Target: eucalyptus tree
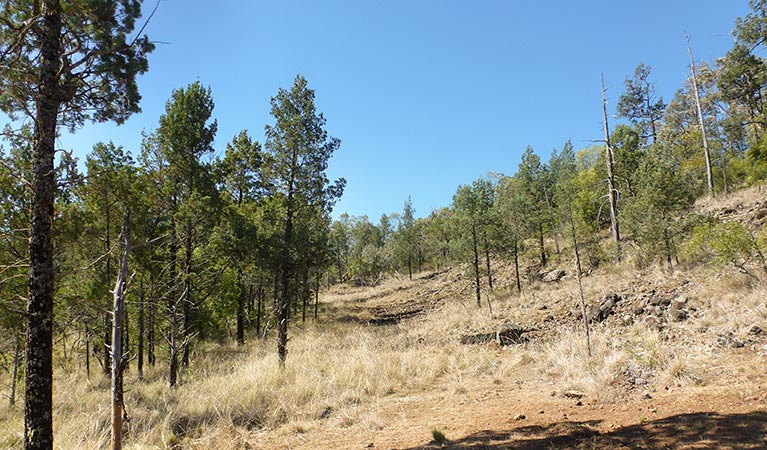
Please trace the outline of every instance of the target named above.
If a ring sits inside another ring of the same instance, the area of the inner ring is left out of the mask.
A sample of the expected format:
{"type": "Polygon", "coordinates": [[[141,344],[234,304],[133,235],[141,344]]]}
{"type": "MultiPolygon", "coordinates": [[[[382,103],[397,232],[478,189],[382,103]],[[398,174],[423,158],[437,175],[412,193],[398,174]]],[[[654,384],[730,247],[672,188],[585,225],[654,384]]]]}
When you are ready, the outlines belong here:
{"type": "Polygon", "coordinates": [[[403,212],[400,218],[397,234],[398,234],[399,252],[407,264],[409,278],[412,282],[413,274],[413,259],[417,250],[417,238],[416,221],[414,216],[415,212],[410,195],[403,206],[403,212]]]}
{"type": "Polygon", "coordinates": [[[295,79],[292,87],[288,90],[281,88],[271,100],[271,114],[275,120],[274,124],[265,127],[266,141],[264,147],[264,178],[267,194],[273,197],[280,205],[280,221],[282,225],[282,234],[278,252],[279,260],[278,349],[279,363],[284,366],[287,355],[288,323],[291,289],[296,280],[300,253],[305,250],[307,242],[303,242],[295,232],[296,225],[310,220],[317,215],[317,211],[329,212],[336,200],[341,196],[346,181],[342,178],[331,183],[326,173],[329,158],[340,147],[340,140],[329,136],[325,129],[326,119],[316,109],[314,91],[308,87],[306,79],[299,75],[295,79]]]}
{"type": "Polygon", "coordinates": [[[141,15],[141,2],[136,0],[105,2],[93,0],[76,0],[65,2],[57,0],[15,0],[1,3],[0,13],[0,109],[14,119],[26,116],[34,125],[32,153],[29,278],[28,325],[26,354],[25,417],[25,449],[50,449],[53,445],[52,414],[52,337],[54,285],[53,244],[54,201],[56,189],[54,166],[55,141],[60,125],[75,130],[87,120],[121,122],[138,110],[139,96],[136,77],[148,69],[147,55],[154,48],[146,36],[132,37],[137,20],[141,15]]]}

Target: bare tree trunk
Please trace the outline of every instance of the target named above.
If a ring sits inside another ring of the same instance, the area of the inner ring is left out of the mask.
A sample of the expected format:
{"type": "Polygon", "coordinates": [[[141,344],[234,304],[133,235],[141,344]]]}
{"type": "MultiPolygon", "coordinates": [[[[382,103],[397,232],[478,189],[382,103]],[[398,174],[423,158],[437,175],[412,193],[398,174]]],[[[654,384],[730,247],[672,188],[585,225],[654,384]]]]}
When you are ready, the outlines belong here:
{"type": "MultiPolygon", "coordinates": [[[[147,359],[149,366],[154,367],[155,363],[155,310],[154,301],[151,300],[148,305],[147,349],[147,359]]],[[[150,281],[150,294],[149,298],[154,300],[154,281],[153,277],[150,281]]]]}
{"type": "Polygon", "coordinates": [[[179,317],[178,311],[179,301],[177,297],[176,282],[177,275],[176,270],[178,245],[175,235],[170,244],[170,268],[169,272],[171,291],[169,295],[169,299],[168,312],[170,316],[170,332],[168,337],[169,349],[169,386],[173,387],[177,384],[178,368],[178,357],[179,317]]]}
{"type": "Polygon", "coordinates": [[[85,327],[85,364],[86,378],[90,380],[90,352],[91,351],[90,344],[90,330],[86,324],[85,327]]]}
{"type": "Polygon", "coordinates": [[[10,392],[9,397],[9,408],[12,409],[15,407],[16,389],[18,374],[18,368],[20,363],[21,341],[21,337],[17,335],[16,339],[13,362],[13,366],[12,371],[10,392]]]}
{"type": "Polygon", "coordinates": [[[554,214],[553,213],[547,189],[544,184],[543,192],[544,190],[544,196],[547,207],[548,212],[553,234],[557,256],[560,256],[561,252],[559,243],[558,234],[557,227],[558,229],[558,224],[554,214]]]}
{"type": "Polygon", "coordinates": [[[493,289],[493,280],[491,266],[490,254],[488,246],[487,238],[485,233],[483,233],[483,241],[485,257],[486,267],[488,282],[489,290],[492,291],[493,289]]]}
{"type": "Polygon", "coordinates": [[[581,303],[582,315],[585,327],[588,357],[592,356],[590,340],[590,330],[583,287],[582,280],[582,271],[578,246],[577,237],[572,211],[570,208],[569,215],[570,223],[571,227],[571,231],[574,247],[576,267],[576,273],[579,289],[581,303]]]}
{"type": "Polygon", "coordinates": [[[138,379],[143,380],[144,350],[145,318],[145,298],[144,281],[142,277],[140,288],[138,308],[138,337],[137,360],[138,379]]]}
{"type": "Polygon", "coordinates": [[[262,285],[259,285],[258,294],[258,301],[256,311],[256,336],[261,336],[261,324],[262,310],[262,306],[264,299],[264,289],[262,285]]]}
{"type": "Polygon", "coordinates": [[[473,248],[474,262],[475,286],[476,298],[478,307],[481,307],[481,289],[480,282],[479,265],[478,242],[476,227],[473,223],[472,225],[471,230],[473,248]]]}
{"type": "Polygon", "coordinates": [[[112,450],[118,450],[122,448],[121,438],[124,409],[123,396],[123,372],[125,364],[123,349],[123,320],[125,316],[125,294],[128,275],[128,265],[130,246],[129,213],[126,212],[123,228],[124,250],[113,294],[114,306],[113,305],[112,350],[111,385],[112,395],[112,414],[111,419],[112,425],[111,446],[112,450]]]}
{"type": "Polygon", "coordinates": [[[319,296],[320,282],[321,276],[319,272],[316,277],[315,295],[314,316],[315,322],[318,318],[318,312],[319,296]]]}
{"type": "MultiPolygon", "coordinates": [[[[616,192],[614,181],[613,169],[614,163],[614,156],[610,140],[606,101],[603,73],[601,77],[603,115],[605,139],[605,155],[607,171],[608,192],[608,196],[610,208],[611,230],[613,239],[616,243],[620,242],[620,235],[617,216],[618,216],[616,192]]],[[[653,137],[654,135],[654,123],[653,125],[653,137]]]]}
{"type": "Polygon", "coordinates": [[[541,264],[544,268],[547,264],[547,259],[545,249],[544,241],[543,228],[542,223],[538,223],[539,239],[540,252],[541,264]]]}
{"type": "Polygon", "coordinates": [[[182,302],[183,306],[183,343],[182,366],[186,368],[189,364],[189,356],[191,329],[192,328],[191,317],[192,298],[191,293],[192,250],[192,228],[191,221],[188,220],[186,227],[186,234],[187,232],[185,247],[184,270],[184,294],[182,302]]]}
{"type": "Polygon", "coordinates": [[[686,36],[687,40],[687,45],[690,58],[691,66],[690,65],[692,75],[694,96],[696,103],[698,120],[701,131],[706,168],[708,194],[709,198],[713,198],[714,192],[712,167],[711,162],[708,142],[704,120],[699,94],[697,80],[696,69],[689,36],[686,36]]]}
{"type": "Polygon", "coordinates": [[[243,272],[238,262],[237,277],[237,281],[239,289],[236,320],[237,324],[236,337],[236,342],[238,346],[244,345],[244,318],[245,288],[243,280],[243,272]]]}
{"type": "Polygon", "coordinates": [[[673,271],[672,257],[671,244],[671,240],[668,228],[664,228],[664,236],[666,252],[667,262],[669,271],[673,271]]]}
{"type": "Polygon", "coordinates": [[[516,236],[514,237],[513,252],[515,271],[516,285],[519,293],[521,293],[521,280],[519,266],[519,250],[518,239],[516,236]]]}
{"type": "Polygon", "coordinates": [[[303,283],[301,295],[302,299],[302,323],[305,323],[306,319],[306,312],[307,308],[308,298],[311,294],[308,282],[308,273],[305,268],[303,276],[303,283]]]}

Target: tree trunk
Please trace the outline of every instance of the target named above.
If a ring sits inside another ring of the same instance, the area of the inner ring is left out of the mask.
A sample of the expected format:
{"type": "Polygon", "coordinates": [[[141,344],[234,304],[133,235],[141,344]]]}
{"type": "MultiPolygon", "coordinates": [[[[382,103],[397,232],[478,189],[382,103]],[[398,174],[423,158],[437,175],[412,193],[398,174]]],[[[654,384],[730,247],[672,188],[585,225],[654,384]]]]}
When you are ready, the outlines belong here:
{"type": "Polygon", "coordinates": [[[706,167],[707,185],[709,198],[713,198],[714,192],[712,167],[711,162],[708,142],[702,109],[698,89],[697,78],[695,64],[690,42],[689,36],[687,36],[687,46],[690,57],[694,96],[696,104],[698,120],[701,132],[706,167]]]}
{"type": "Polygon", "coordinates": [[[258,297],[258,301],[256,311],[256,336],[261,336],[261,328],[262,306],[264,298],[264,290],[263,286],[259,285],[258,297]]]}
{"type": "Polygon", "coordinates": [[[236,338],[236,342],[238,346],[244,345],[244,319],[245,287],[243,281],[243,272],[238,263],[237,276],[237,281],[239,289],[236,320],[237,324],[236,338]]]}
{"type": "Polygon", "coordinates": [[[308,282],[308,272],[304,269],[303,280],[303,287],[301,295],[302,299],[302,323],[305,323],[306,319],[306,312],[307,308],[308,298],[311,294],[308,282]]]}
{"type": "Polygon", "coordinates": [[[480,284],[479,263],[478,240],[476,226],[472,224],[471,230],[473,249],[474,261],[475,286],[476,286],[475,290],[477,303],[478,307],[481,307],[481,289],[480,284]]]}
{"type": "Polygon", "coordinates": [[[125,316],[125,295],[128,273],[128,265],[130,246],[129,213],[126,212],[123,228],[124,250],[113,294],[113,312],[112,343],[111,342],[112,354],[111,381],[112,409],[111,423],[112,427],[111,442],[111,450],[118,450],[122,448],[121,438],[124,409],[123,396],[123,372],[125,365],[123,346],[123,320],[125,316]]]}
{"type": "Polygon", "coordinates": [[[586,340],[588,356],[592,356],[590,341],[590,330],[583,287],[582,280],[582,271],[578,246],[577,238],[572,211],[570,208],[569,215],[570,223],[575,255],[576,273],[581,301],[582,317],[584,322],[586,335],[586,340]]]}
{"type": "Polygon", "coordinates": [[[186,237],[184,267],[184,285],[183,308],[183,345],[182,366],[186,368],[189,364],[189,356],[191,329],[192,328],[191,317],[191,308],[192,304],[191,289],[192,241],[192,227],[191,223],[188,219],[186,227],[186,237]]]}
{"type": "Polygon", "coordinates": [[[513,255],[514,259],[515,271],[516,285],[518,290],[521,294],[521,280],[519,266],[519,252],[518,239],[515,235],[513,245],[513,255]]]}
{"type": "Polygon", "coordinates": [[[410,253],[408,253],[408,267],[409,279],[411,282],[413,278],[412,275],[412,257],[410,253]]]}
{"type": "Polygon", "coordinates": [[[144,350],[145,319],[145,298],[144,281],[142,277],[140,288],[138,308],[138,338],[137,361],[138,380],[143,380],[144,350]]]}
{"type": "Polygon", "coordinates": [[[11,382],[9,400],[9,408],[11,409],[15,408],[16,388],[18,373],[18,369],[20,361],[21,341],[21,336],[16,336],[15,350],[14,351],[13,365],[11,377],[11,382]]]}
{"type": "MultiPolygon", "coordinates": [[[[148,309],[147,346],[147,359],[149,366],[154,367],[155,363],[155,308],[153,300],[149,302],[148,309]]],[[[151,278],[150,289],[150,299],[154,299],[154,280],[151,278]]]]}
{"type": "Polygon", "coordinates": [[[52,405],[52,339],[54,283],[53,240],[54,203],[56,188],[54,165],[55,144],[58,114],[60,106],[58,80],[62,50],[60,43],[62,28],[61,8],[57,0],[44,0],[41,10],[43,16],[38,35],[40,49],[39,60],[40,68],[36,98],[36,112],[32,150],[32,199],[30,220],[27,325],[24,450],[48,450],[53,448],[52,405]]]}
{"type": "MultiPolygon", "coordinates": [[[[608,196],[610,209],[611,229],[613,239],[616,243],[620,242],[620,235],[618,223],[617,197],[614,182],[613,168],[614,164],[614,156],[610,141],[604,82],[604,76],[601,74],[603,116],[605,137],[605,151],[607,172],[608,192],[608,196]]],[[[654,135],[654,123],[650,120],[653,127],[653,137],[654,135]]]]}
{"type": "MultiPolygon", "coordinates": [[[[178,366],[178,348],[179,318],[178,310],[179,298],[177,298],[177,289],[175,289],[177,275],[176,271],[178,246],[175,235],[170,244],[170,268],[169,273],[171,290],[170,288],[168,311],[170,315],[170,335],[168,336],[169,350],[169,386],[173,387],[177,384],[178,366]]],[[[174,223],[171,227],[175,227],[174,223]]]]}
{"type": "Polygon", "coordinates": [[[547,263],[547,258],[545,250],[544,239],[543,229],[542,222],[538,224],[539,237],[540,255],[542,267],[546,267],[547,263]]]}
{"type": "Polygon", "coordinates": [[[283,240],[283,245],[284,253],[281,260],[280,289],[280,302],[278,312],[278,356],[280,368],[284,368],[287,355],[288,327],[288,318],[290,302],[290,279],[292,272],[292,262],[290,259],[290,251],[292,244],[293,237],[294,193],[294,186],[298,160],[298,151],[294,148],[291,160],[291,165],[287,193],[287,202],[283,240]]]}
{"type": "Polygon", "coordinates": [[[491,262],[489,249],[486,235],[483,231],[483,242],[485,257],[487,275],[488,281],[489,291],[493,291],[493,280],[491,266],[491,262]]]}
{"type": "Polygon", "coordinates": [[[86,324],[85,327],[85,362],[86,378],[90,380],[90,350],[91,352],[90,345],[90,330],[86,324]]]}
{"type": "Polygon", "coordinates": [[[320,282],[321,276],[318,272],[316,279],[315,295],[314,316],[315,322],[318,318],[318,312],[319,296],[320,282]]]}
{"type": "Polygon", "coordinates": [[[666,226],[664,229],[664,236],[666,252],[667,262],[668,267],[669,271],[673,271],[672,257],[671,244],[671,240],[668,228],[666,226]]]}
{"type": "Polygon", "coordinates": [[[554,239],[555,243],[555,247],[558,258],[561,253],[558,236],[557,225],[558,225],[554,214],[552,210],[551,203],[549,198],[548,192],[544,184],[543,192],[544,190],[544,196],[549,216],[549,220],[552,228],[552,232],[554,239]]]}

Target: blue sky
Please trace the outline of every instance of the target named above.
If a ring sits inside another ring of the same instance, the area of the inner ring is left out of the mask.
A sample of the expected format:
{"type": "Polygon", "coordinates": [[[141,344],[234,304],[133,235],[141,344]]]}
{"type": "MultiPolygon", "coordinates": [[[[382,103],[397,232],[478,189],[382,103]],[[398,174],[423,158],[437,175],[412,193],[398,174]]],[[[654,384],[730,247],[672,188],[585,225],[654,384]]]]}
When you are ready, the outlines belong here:
{"type": "MultiPolygon", "coordinates": [[[[348,179],[347,189],[334,214],[368,215],[375,222],[382,213],[400,211],[409,194],[418,216],[427,216],[432,209],[448,205],[458,185],[467,183],[490,172],[515,173],[523,149],[530,144],[544,159],[570,137],[578,150],[601,136],[600,72],[604,71],[612,113],[626,78],[641,61],[652,66],[658,92],[668,102],[689,73],[684,32],[690,33],[697,60],[710,61],[724,54],[732,45],[731,33],[735,18],[748,12],[747,0],[546,1],[496,0],[412,0],[234,1],[164,0],[147,29],[150,39],[161,42],[150,58],[150,71],[140,79],[143,112],[119,127],[112,124],[88,125],[73,136],[64,132],[58,144],[83,159],[95,142],[111,140],[137,153],[142,130],[153,131],[172,90],[198,80],[212,88],[219,129],[215,145],[219,154],[236,133],[246,127],[254,138],[263,142],[264,125],[270,123],[269,100],[280,87],[289,87],[297,73],[305,76],[316,93],[317,109],[325,114],[328,132],[343,142],[330,164],[329,175],[348,179]]],[[[146,13],[155,2],[146,2],[146,13]]]]}

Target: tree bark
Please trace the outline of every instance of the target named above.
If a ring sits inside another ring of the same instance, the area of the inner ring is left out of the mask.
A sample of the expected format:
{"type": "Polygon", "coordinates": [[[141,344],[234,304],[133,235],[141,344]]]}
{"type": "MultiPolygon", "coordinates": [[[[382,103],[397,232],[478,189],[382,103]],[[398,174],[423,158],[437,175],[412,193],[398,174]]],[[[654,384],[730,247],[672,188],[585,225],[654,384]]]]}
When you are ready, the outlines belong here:
{"type": "Polygon", "coordinates": [[[236,342],[238,346],[244,345],[244,330],[245,288],[243,281],[243,271],[238,263],[237,276],[237,281],[239,289],[237,308],[237,315],[236,319],[237,323],[236,338],[236,342]]]}
{"type": "Polygon", "coordinates": [[[11,409],[15,408],[16,388],[18,373],[18,368],[20,363],[21,341],[21,337],[17,335],[15,346],[11,379],[11,383],[9,399],[9,408],[11,409]]]}
{"type": "Polygon", "coordinates": [[[480,285],[479,262],[478,241],[476,227],[473,223],[471,229],[473,249],[474,261],[475,287],[476,298],[478,307],[481,307],[481,289],[480,285]]]}
{"type": "Polygon", "coordinates": [[[318,273],[316,278],[315,295],[314,316],[315,322],[318,318],[318,312],[319,296],[320,282],[321,276],[318,271],[318,273]]]}
{"type": "Polygon", "coordinates": [[[298,150],[293,148],[287,193],[287,202],[283,240],[283,248],[284,253],[281,260],[280,287],[280,302],[278,310],[278,356],[280,368],[284,368],[287,355],[288,327],[288,318],[290,303],[290,279],[292,271],[292,263],[290,253],[293,239],[294,191],[294,186],[298,160],[298,150]]]}
{"type": "Polygon", "coordinates": [[[123,228],[124,248],[123,255],[113,293],[113,311],[112,342],[111,390],[112,398],[111,422],[112,426],[111,443],[112,450],[120,450],[122,446],[121,438],[124,409],[123,396],[123,372],[125,365],[123,346],[123,320],[125,316],[125,295],[128,273],[128,264],[130,249],[129,213],[126,212],[123,228]]]}
{"type": "Polygon", "coordinates": [[[547,263],[547,258],[545,250],[544,240],[543,227],[542,223],[538,223],[539,239],[540,253],[541,263],[542,267],[546,267],[547,263]]]}
{"type": "Polygon", "coordinates": [[[582,270],[580,260],[577,237],[572,210],[570,209],[569,214],[571,230],[574,248],[576,268],[576,273],[581,301],[582,317],[584,322],[588,357],[592,356],[590,341],[590,330],[583,287],[582,280],[582,270]]]}
{"type": "MultiPolygon", "coordinates": [[[[605,155],[607,171],[608,195],[610,209],[611,229],[613,239],[616,243],[620,242],[620,235],[618,221],[617,199],[613,173],[614,159],[613,151],[611,145],[610,140],[605,91],[603,73],[601,77],[602,97],[603,115],[605,139],[605,155]]],[[[654,122],[651,121],[654,137],[654,122]]]]}
{"type": "Polygon", "coordinates": [[[696,103],[698,121],[700,126],[704,153],[706,168],[708,194],[709,198],[713,198],[714,192],[712,167],[711,162],[708,142],[702,109],[699,94],[697,80],[696,69],[689,36],[687,36],[687,42],[688,52],[690,57],[694,96],[696,103]]]}
{"type": "Polygon", "coordinates": [[[32,200],[30,217],[28,299],[27,314],[25,409],[24,449],[29,450],[49,450],[53,448],[52,405],[52,340],[54,283],[53,240],[54,203],[56,188],[54,165],[55,144],[60,98],[58,83],[62,52],[60,41],[62,30],[62,12],[58,0],[43,0],[42,5],[42,20],[37,33],[40,46],[40,68],[36,98],[36,112],[32,150],[32,200]]]}
{"type": "Polygon", "coordinates": [[[488,282],[489,291],[493,291],[493,280],[491,266],[491,262],[489,249],[486,235],[483,231],[483,242],[485,257],[486,267],[488,282]]]}
{"type": "Polygon", "coordinates": [[[513,245],[513,255],[514,259],[515,271],[516,285],[518,290],[521,294],[521,280],[519,266],[519,250],[518,239],[515,235],[513,245]]]}
{"type": "MultiPolygon", "coordinates": [[[[178,306],[179,300],[175,286],[177,276],[176,271],[178,244],[175,237],[171,239],[170,248],[170,268],[169,272],[171,291],[169,295],[169,303],[168,307],[170,316],[170,335],[168,336],[169,350],[169,386],[173,387],[177,384],[178,366],[178,331],[179,333],[178,306]]],[[[175,223],[171,226],[175,229],[175,223]]]]}
{"type": "Polygon", "coordinates": [[[145,297],[144,282],[142,278],[140,287],[138,309],[138,337],[137,360],[137,375],[139,380],[143,380],[144,350],[145,319],[145,297]]]}
{"type": "Polygon", "coordinates": [[[184,257],[184,294],[182,302],[183,306],[183,331],[182,329],[183,339],[182,366],[186,368],[189,364],[189,356],[191,329],[192,329],[191,316],[192,299],[191,294],[192,247],[192,228],[191,221],[187,221],[186,227],[185,259],[184,257]]]}

